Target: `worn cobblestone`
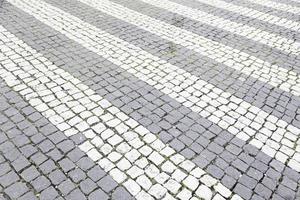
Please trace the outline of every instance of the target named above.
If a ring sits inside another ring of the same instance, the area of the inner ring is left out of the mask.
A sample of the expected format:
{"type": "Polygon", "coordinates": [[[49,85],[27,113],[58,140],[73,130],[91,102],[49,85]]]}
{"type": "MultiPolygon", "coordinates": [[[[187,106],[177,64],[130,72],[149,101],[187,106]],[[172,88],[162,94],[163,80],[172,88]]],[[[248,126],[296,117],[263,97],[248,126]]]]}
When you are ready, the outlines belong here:
{"type": "MultiPolygon", "coordinates": [[[[58,199],[59,195],[64,199],[70,192],[79,187],[76,183],[74,183],[69,175],[63,173],[68,173],[70,165],[72,169],[74,166],[78,167],[75,162],[68,159],[66,153],[64,156],[60,157],[55,156],[56,160],[52,160],[54,154],[48,153],[51,155],[44,154],[42,150],[43,145],[38,145],[45,141],[57,140],[57,139],[46,135],[41,129],[30,122],[26,121],[30,124],[32,130],[39,130],[37,131],[31,132],[29,140],[27,134],[23,130],[17,129],[22,134],[24,133],[23,137],[30,141],[30,144],[16,145],[18,144],[14,138],[19,136],[15,134],[10,143],[8,137],[4,137],[9,133],[5,134],[2,130],[2,125],[0,125],[1,135],[2,138],[6,138],[5,141],[12,145],[15,145],[12,152],[17,152],[17,159],[11,161],[11,165],[1,154],[4,152],[2,150],[0,156],[1,157],[0,178],[0,185],[5,188],[0,188],[2,193],[5,195],[5,199],[9,198],[12,199],[26,199],[30,200],[38,198],[41,199],[58,199]],[[28,149],[36,149],[33,151],[28,149]],[[59,171],[60,167],[63,171],[59,171]],[[38,137],[43,139],[37,139],[38,137]]],[[[8,103],[10,99],[3,98],[6,90],[2,80],[0,80],[1,86],[1,93],[0,104],[2,105],[8,103]]],[[[15,114],[23,114],[25,122],[29,114],[27,115],[20,110],[16,109],[15,114]]],[[[101,168],[97,168],[99,173],[106,174],[101,168]]],[[[105,193],[107,197],[111,196],[114,191],[105,193]]],[[[62,133],[56,130],[56,135],[60,138],[62,133]]],[[[91,174],[90,177],[99,177],[99,174],[91,174]]],[[[50,133],[53,128],[48,121],[48,123],[50,133]]],[[[7,116],[7,120],[12,120],[13,114],[11,117],[7,116]]],[[[12,159],[12,154],[11,152],[7,159],[12,159]]],[[[84,184],[87,179],[85,179],[79,183],[84,184]]],[[[16,92],[15,96],[10,98],[14,98],[18,97],[16,92]]],[[[53,151],[59,152],[56,147],[53,151]]],[[[74,150],[79,149],[73,146],[74,150]]],[[[28,104],[24,102],[29,109],[28,104]]],[[[10,108],[14,108],[12,104],[10,108]]],[[[78,150],[79,154],[82,151],[78,150]]],[[[21,98],[20,101],[24,101],[21,98]]],[[[85,172],[86,175],[89,172],[85,172]]],[[[81,199],[83,198],[77,197],[77,198],[81,199]]]]}
{"type": "Polygon", "coordinates": [[[0,3],[0,199],[198,199],[295,199],[300,198],[300,152],[299,145],[300,123],[299,40],[298,33],[300,12],[296,1],[270,0],[214,0],[167,0],[163,1],[133,0],[100,0],[59,1],[55,0],[5,0],[0,3]]]}

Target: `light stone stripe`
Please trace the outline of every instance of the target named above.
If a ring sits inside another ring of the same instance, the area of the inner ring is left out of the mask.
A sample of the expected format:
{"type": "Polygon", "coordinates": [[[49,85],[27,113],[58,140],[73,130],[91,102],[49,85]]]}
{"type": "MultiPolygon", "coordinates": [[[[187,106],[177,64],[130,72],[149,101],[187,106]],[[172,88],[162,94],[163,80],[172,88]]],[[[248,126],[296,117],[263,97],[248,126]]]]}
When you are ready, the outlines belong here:
{"type": "MultiPolygon", "coordinates": [[[[297,21],[293,21],[288,19],[282,18],[266,13],[249,8],[241,6],[236,5],[233,3],[229,3],[225,1],[219,0],[196,0],[199,2],[219,8],[242,15],[252,18],[267,22],[279,26],[296,31],[300,31],[300,23],[297,21]]],[[[255,3],[256,0],[250,0],[255,3]]]]}
{"type": "Polygon", "coordinates": [[[278,2],[276,2],[269,0],[246,0],[252,3],[258,4],[264,6],[275,9],[283,11],[288,12],[299,15],[300,13],[300,8],[295,6],[290,5],[286,4],[278,2]]]}
{"type": "Polygon", "coordinates": [[[79,43],[85,47],[124,69],[128,72],[184,105],[204,117],[217,124],[239,138],[250,143],[271,157],[289,165],[292,168],[300,172],[300,130],[280,119],[234,96],[227,92],[223,91],[191,74],[135,46],[95,27],[53,6],[42,1],[16,1],[8,0],[15,5],[61,33],[79,43]]]}
{"type": "Polygon", "coordinates": [[[226,198],[241,199],[238,195],[235,195],[218,181],[209,175],[193,163],[177,153],[142,126],[121,111],[70,74],[59,68],[29,46],[0,26],[0,75],[11,88],[19,93],[38,111],[67,136],[73,135],[79,132],[83,133],[88,139],[81,144],[79,148],[111,175],[113,179],[124,186],[134,196],[138,199],[158,199],[166,195],[167,200],[186,195],[184,199],[192,198],[192,192],[195,192],[194,199],[200,198],[204,195],[218,199],[221,195],[226,198]]]}
{"type": "MultiPolygon", "coordinates": [[[[122,6],[106,0],[97,1],[93,0],[81,0],[81,2],[85,3],[95,8],[129,23],[131,23],[143,29],[175,43],[197,52],[212,59],[236,70],[238,70],[247,75],[251,76],[278,88],[291,93],[296,96],[300,96],[300,76],[294,72],[269,63],[248,54],[232,48],[185,30],[179,28],[147,16],[126,8],[122,6]]],[[[151,0],[152,3],[158,4],[162,1],[151,0]]],[[[166,5],[165,1],[161,4],[166,5]]]]}
{"type": "MultiPolygon", "coordinates": [[[[288,39],[277,34],[272,33],[253,27],[216,16],[209,13],[192,8],[173,2],[166,0],[161,1],[159,0],[140,0],[149,4],[181,15],[189,18],[227,31],[236,34],[238,34],[254,41],[259,42],[287,53],[291,53],[296,55],[300,55],[300,43],[294,40],[288,39]]],[[[279,25],[292,30],[299,31],[300,29],[300,23],[293,21],[288,20],[266,14],[266,16],[262,16],[263,13],[256,13],[256,14],[252,11],[251,13],[245,12],[246,8],[242,10],[241,8],[235,9],[233,4],[229,11],[233,11],[234,10],[239,14],[244,13],[248,13],[247,15],[254,17],[262,18],[267,17],[265,20],[270,23],[277,23],[282,25],[279,25]],[[236,10],[240,10],[238,12],[236,10]]],[[[217,4],[219,3],[215,3],[216,7],[220,7],[225,4],[217,4]]],[[[215,4],[213,3],[207,3],[210,4],[215,4]]],[[[210,2],[209,0],[206,2],[210,2]]]]}

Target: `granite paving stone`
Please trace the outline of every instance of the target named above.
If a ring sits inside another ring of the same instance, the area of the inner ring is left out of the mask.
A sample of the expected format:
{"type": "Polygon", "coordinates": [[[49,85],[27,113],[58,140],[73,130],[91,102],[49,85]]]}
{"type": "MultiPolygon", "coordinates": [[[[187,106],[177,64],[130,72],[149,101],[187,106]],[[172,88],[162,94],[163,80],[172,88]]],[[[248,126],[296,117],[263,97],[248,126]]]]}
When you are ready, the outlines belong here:
{"type": "Polygon", "coordinates": [[[293,0],[162,0],[25,0],[0,0],[0,199],[79,199],[145,200],[150,199],[215,199],[296,200],[300,198],[300,38],[298,33],[300,29],[300,4],[293,0]]]}

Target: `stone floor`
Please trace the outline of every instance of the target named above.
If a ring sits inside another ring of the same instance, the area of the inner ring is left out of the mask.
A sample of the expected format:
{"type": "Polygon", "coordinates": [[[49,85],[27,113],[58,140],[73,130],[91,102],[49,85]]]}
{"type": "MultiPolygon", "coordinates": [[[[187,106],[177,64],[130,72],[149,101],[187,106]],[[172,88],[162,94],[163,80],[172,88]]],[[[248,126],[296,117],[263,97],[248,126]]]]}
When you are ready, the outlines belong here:
{"type": "Polygon", "coordinates": [[[300,200],[300,0],[0,0],[0,199],[68,199],[122,200],[173,199],[190,200],[203,199],[246,199],[300,200]]]}

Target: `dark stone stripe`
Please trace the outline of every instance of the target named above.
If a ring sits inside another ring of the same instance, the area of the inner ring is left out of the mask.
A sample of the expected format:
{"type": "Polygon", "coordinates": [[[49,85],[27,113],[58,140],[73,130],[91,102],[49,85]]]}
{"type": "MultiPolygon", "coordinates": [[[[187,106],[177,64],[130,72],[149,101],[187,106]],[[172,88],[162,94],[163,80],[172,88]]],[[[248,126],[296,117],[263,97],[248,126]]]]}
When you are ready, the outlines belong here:
{"type": "Polygon", "coordinates": [[[57,6],[70,13],[91,24],[141,48],[173,64],[178,66],[195,75],[213,84],[217,87],[229,92],[246,101],[262,109],[268,113],[270,113],[300,128],[300,98],[292,95],[279,89],[257,80],[251,77],[247,77],[238,71],[225,66],[199,54],[180,46],[162,39],[155,35],[141,29],[135,26],[124,22],[96,10],[82,3],[71,1],[51,0],[54,6],[57,6]]]}
{"type": "MultiPolygon", "coordinates": [[[[276,190],[283,185],[282,181],[284,177],[288,178],[293,183],[299,183],[300,177],[298,173],[259,151],[254,147],[236,138],[226,131],[221,129],[217,126],[168,97],[143,82],[138,80],[118,67],[89,51],[31,17],[19,10],[7,5],[5,15],[8,21],[5,27],[14,34],[36,49],[51,61],[60,67],[76,76],[100,95],[112,102],[116,106],[154,133],[176,150],[192,160],[199,166],[203,168],[213,176],[221,180],[223,184],[232,189],[240,195],[244,195],[240,188],[242,183],[248,185],[244,182],[248,176],[253,178],[255,188],[257,182],[274,183],[268,186],[279,194],[284,195],[282,190],[276,190]]],[[[257,185],[257,189],[253,188],[254,194],[253,199],[256,195],[265,196],[264,191],[259,190],[259,185],[257,185]]],[[[299,187],[296,187],[295,192],[288,194],[294,196],[299,187]]]]}
{"type": "Polygon", "coordinates": [[[232,3],[241,6],[250,8],[266,13],[283,18],[285,18],[293,21],[298,22],[300,21],[300,15],[295,14],[290,12],[284,12],[286,11],[279,10],[269,7],[258,4],[255,4],[255,3],[243,0],[223,0],[229,3],[232,3]]]}
{"type": "MultiPolygon", "coordinates": [[[[300,56],[290,55],[284,52],[252,40],[248,39],[245,37],[235,34],[229,32],[209,25],[203,24],[195,20],[190,19],[174,13],[150,5],[137,0],[124,0],[120,2],[119,0],[111,0],[136,11],[140,12],[149,16],[176,26],[183,29],[187,30],[199,35],[221,43],[222,44],[235,48],[256,57],[271,63],[275,63],[280,66],[289,69],[293,69],[295,72],[300,73],[300,68],[296,66],[300,66],[300,56]]],[[[49,2],[54,2],[49,0],[49,2]]],[[[58,1],[54,1],[56,3],[58,1]]]]}
{"type": "MultiPolygon", "coordinates": [[[[22,98],[19,94],[13,91],[5,85],[5,82],[0,77],[0,107],[0,153],[6,158],[5,165],[11,165],[14,169],[13,174],[20,176],[20,178],[17,182],[27,185],[29,195],[38,195],[37,197],[44,199],[50,199],[56,196],[55,200],[64,198],[70,199],[75,196],[80,199],[87,199],[88,195],[102,194],[101,199],[122,199],[119,193],[121,191],[124,197],[133,198],[123,187],[117,186],[117,183],[104,171],[76,146],[87,139],[80,133],[68,138],[37,111],[26,102],[22,98]],[[107,190],[109,184],[113,187],[109,190],[107,190]],[[87,188],[84,184],[88,184],[87,188]],[[114,198],[119,196],[121,198],[114,198]]],[[[6,177],[2,176],[0,179],[0,185],[3,185],[6,177]]]]}
{"type": "MultiPolygon", "coordinates": [[[[47,133],[42,126],[48,126],[46,119],[44,118],[25,102],[18,95],[5,85],[5,82],[0,77],[0,102],[1,106],[0,113],[0,155],[2,155],[5,160],[0,168],[2,169],[7,167],[11,168],[8,172],[0,177],[0,185],[4,188],[2,193],[11,199],[16,199],[21,196],[15,196],[13,195],[21,194],[23,190],[27,189],[26,194],[36,199],[35,195],[40,195],[42,199],[47,195],[48,191],[52,191],[50,196],[58,198],[62,196],[61,192],[51,182],[54,180],[49,179],[49,175],[55,171],[61,172],[58,162],[63,159],[61,158],[55,161],[50,156],[46,155],[51,152],[55,153],[57,157],[61,155],[57,148],[54,149],[53,142],[46,137],[51,135],[55,135],[55,129],[50,129],[47,133]],[[19,192],[15,191],[14,193],[9,191],[14,184],[22,185],[19,192]],[[45,167],[48,163],[53,165],[48,168],[45,167]],[[11,182],[9,187],[6,182],[11,182]]],[[[63,174],[63,181],[71,179],[63,174]]]]}
{"type": "Polygon", "coordinates": [[[257,19],[244,16],[222,9],[218,8],[205,4],[201,3],[196,0],[170,0],[172,1],[192,8],[196,8],[200,10],[212,13],[220,17],[236,22],[249,25],[250,26],[257,28],[280,35],[289,39],[295,40],[299,41],[300,39],[299,33],[295,31],[263,21],[257,19]]]}

